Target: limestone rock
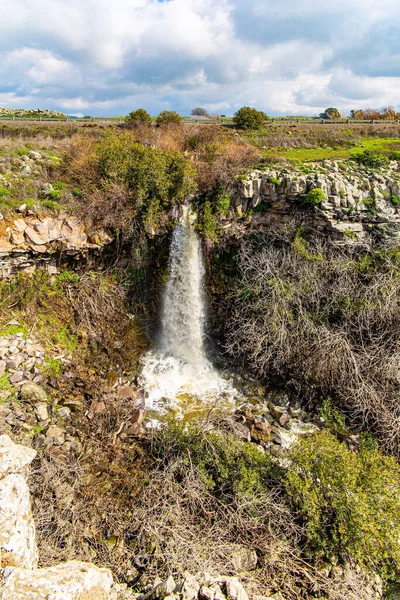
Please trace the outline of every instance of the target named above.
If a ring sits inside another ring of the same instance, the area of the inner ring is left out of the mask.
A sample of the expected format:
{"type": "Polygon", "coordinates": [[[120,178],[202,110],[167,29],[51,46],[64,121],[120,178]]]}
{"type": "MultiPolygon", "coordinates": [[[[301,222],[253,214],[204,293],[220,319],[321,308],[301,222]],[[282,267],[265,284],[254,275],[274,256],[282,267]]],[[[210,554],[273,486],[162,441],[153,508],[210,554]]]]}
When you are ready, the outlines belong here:
{"type": "Polygon", "coordinates": [[[48,399],[45,391],[40,386],[35,383],[27,383],[21,387],[21,398],[24,402],[31,403],[46,403],[48,399]]]}
{"type": "Polygon", "coordinates": [[[91,564],[78,561],[72,561],[45,569],[36,569],[31,571],[18,568],[8,568],[4,569],[1,591],[1,600],[108,600],[112,585],[112,575],[110,570],[99,568],[91,564]]]}
{"type": "Polygon", "coordinates": [[[37,566],[37,552],[35,528],[31,510],[29,489],[24,476],[20,474],[10,474],[0,480],[0,545],[2,566],[11,566],[32,569],[37,566]]]}
{"type": "Polygon", "coordinates": [[[200,586],[195,576],[191,575],[188,571],[183,574],[184,579],[181,590],[181,594],[182,600],[196,600],[199,594],[200,586]]]}
{"type": "Polygon", "coordinates": [[[36,456],[36,451],[30,448],[16,444],[6,435],[0,435],[0,477],[9,474],[13,474],[22,472],[24,468],[32,462],[36,456]]]}
{"type": "Polygon", "coordinates": [[[230,600],[248,600],[248,596],[242,585],[237,578],[233,577],[228,577],[224,579],[225,583],[227,596],[230,600]]]}
{"type": "Polygon", "coordinates": [[[255,550],[249,549],[244,546],[238,545],[237,549],[232,553],[231,558],[233,564],[236,572],[241,573],[255,570],[257,566],[258,560],[257,554],[255,550]]]}

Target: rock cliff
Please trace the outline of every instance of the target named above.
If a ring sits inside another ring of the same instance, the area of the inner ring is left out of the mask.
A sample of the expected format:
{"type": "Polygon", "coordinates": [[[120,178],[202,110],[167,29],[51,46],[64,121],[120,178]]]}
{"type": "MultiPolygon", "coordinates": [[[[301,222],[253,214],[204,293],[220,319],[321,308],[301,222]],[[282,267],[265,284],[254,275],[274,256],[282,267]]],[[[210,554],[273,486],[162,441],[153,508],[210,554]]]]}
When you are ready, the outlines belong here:
{"type": "Polygon", "coordinates": [[[89,235],[84,226],[77,218],[61,212],[53,216],[42,216],[27,214],[21,206],[21,215],[17,217],[12,217],[7,220],[0,221],[0,278],[4,278],[18,270],[34,269],[38,266],[48,266],[55,269],[60,260],[72,257],[79,259],[86,256],[88,252],[97,252],[112,239],[103,231],[99,231],[94,236],[89,235]]]}
{"type": "Polygon", "coordinates": [[[373,239],[389,244],[397,244],[400,240],[400,215],[399,211],[400,183],[400,163],[392,161],[381,167],[373,169],[354,162],[324,161],[324,163],[303,167],[268,168],[263,171],[254,171],[239,183],[239,190],[233,201],[233,208],[230,214],[230,221],[235,220],[239,217],[249,217],[254,224],[267,227],[273,224],[284,224],[295,217],[300,218],[314,229],[339,239],[344,239],[348,242],[367,242],[373,239]],[[308,199],[309,192],[316,188],[322,189],[324,197],[320,203],[313,205],[308,199]]]}

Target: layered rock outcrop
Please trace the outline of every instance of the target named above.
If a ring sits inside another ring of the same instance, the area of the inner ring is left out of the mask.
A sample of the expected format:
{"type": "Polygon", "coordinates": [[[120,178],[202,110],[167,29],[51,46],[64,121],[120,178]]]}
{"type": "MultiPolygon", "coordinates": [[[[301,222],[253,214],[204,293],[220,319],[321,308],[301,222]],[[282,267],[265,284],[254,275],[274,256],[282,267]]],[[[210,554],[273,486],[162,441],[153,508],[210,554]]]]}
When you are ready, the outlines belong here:
{"type": "Polygon", "coordinates": [[[389,244],[400,243],[400,164],[395,160],[382,167],[373,169],[354,162],[324,161],[326,162],[303,167],[268,168],[264,171],[253,171],[239,185],[239,191],[234,199],[234,209],[231,213],[231,219],[248,215],[256,225],[267,226],[288,222],[295,217],[299,217],[316,230],[350,242],[362,242],[374,238],[389,244]],[[307,194],[315,188],[321,189],[326,197],[321,202],[314,205],[308,201],[307,194]]]}
{"type": "Polygon", "coordinates": [[[76,218],[71,216],[63,211],[54,216],[22,215],[16,218],[11,218],[7,221],[2,221],[2,227],[0,231],[0,278],[3,278],[21,269],[33,269],[38,266],[46,266],[54,270],[61,258],[72,257],[79,258],[84,256],[90,251],[97,251],[112,240],[104,231],[97,232],[95,236],[90,236],[81,222],[76,218]]]}

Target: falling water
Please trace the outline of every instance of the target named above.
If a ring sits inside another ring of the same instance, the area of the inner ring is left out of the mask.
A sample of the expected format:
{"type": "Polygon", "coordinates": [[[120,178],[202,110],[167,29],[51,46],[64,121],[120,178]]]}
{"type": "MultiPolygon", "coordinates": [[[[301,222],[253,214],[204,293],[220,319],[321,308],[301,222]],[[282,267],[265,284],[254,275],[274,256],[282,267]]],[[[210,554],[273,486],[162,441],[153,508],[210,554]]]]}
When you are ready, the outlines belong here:
{"type": "Polygon", "coordinates": [[[184,397],[195,397],[204,400],[215,398],[218,394],[231,389],[230,383],[220,377],[206,357],[204,346],[205,306],[202,290],[204,270],[200,241],[194,227],[195,215],[188,206],[184,206],[182,216],[174,231],[170,252],[169,277],[163,300],[160,337],[156,350],[148,353],[143,360],[142,380],[147,393],[147,408],[161,409],[166,405],[172,405],[184,397]]]}

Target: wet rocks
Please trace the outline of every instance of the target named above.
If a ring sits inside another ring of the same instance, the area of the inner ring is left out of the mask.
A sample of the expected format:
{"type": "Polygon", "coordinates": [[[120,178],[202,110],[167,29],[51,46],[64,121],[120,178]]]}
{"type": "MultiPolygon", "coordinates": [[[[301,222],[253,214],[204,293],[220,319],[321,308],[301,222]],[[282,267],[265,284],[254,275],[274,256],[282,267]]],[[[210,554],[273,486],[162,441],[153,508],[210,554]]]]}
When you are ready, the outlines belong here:
{"type": "Polygon", "coordinates": [[[269,402],[267,407],[261,404],[257,410],[245,406],[235,411],[234,416],[234,422],[231,426],[232,432],[240,439],[258,444],[265,449],[270,451],[274,456],[281,456],[284,451],[291,448],[299,436],[318,430],[317,424],[311,423],[309,415],[300,409],[277,405],[269,402]],[[263,413],[257,417],[257,412],[263,413]]]}

